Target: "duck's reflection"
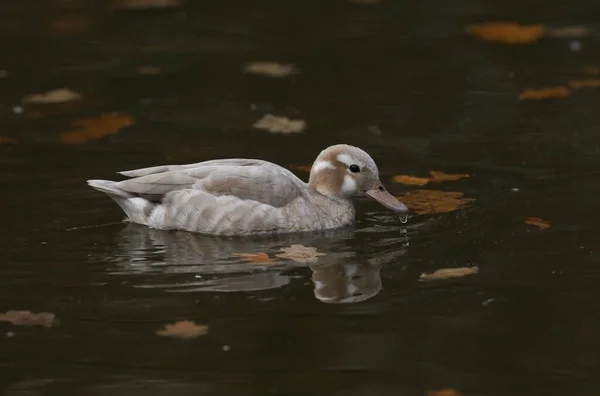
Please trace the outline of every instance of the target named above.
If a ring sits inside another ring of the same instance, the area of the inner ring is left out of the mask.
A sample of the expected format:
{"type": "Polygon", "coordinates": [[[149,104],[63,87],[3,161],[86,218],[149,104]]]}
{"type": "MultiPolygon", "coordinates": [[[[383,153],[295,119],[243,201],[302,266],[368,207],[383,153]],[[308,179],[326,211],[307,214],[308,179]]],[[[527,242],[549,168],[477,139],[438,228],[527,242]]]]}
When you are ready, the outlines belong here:
{"type": "MultiPolygon", "coordinates": [[[[241,238],[218,238],[184,232],[155,230],[131,223],[117,234],[117,250],[114,256],[115,267],[110,272],[115,275],[136,275],[136,288],[158,288],[170,292],[198,292],[202,291],[225,292],[255,291],[279,288],[289,283],[292,279],[304,277],[299,271],[292,270],[307,266],[289,259],[243,261],[238,254],[255,255],[259,253],[274,259],[282,248],[297,244],[315,247],[326,255],[318,257],[317,262],[308,264],[311,270],[315,298],[326,303],[354,303],[366,300],[378,294],[382,287],[380,266],[404,254],[406,243],[406,236],[397,237],[391,251],[388,245],[385,253],[361,254],[362,259],[358,259],[355,230],[351,229],[263,237],[241,238]]],[[[379,235],[374,245],[382,240],[379,235]]]]}

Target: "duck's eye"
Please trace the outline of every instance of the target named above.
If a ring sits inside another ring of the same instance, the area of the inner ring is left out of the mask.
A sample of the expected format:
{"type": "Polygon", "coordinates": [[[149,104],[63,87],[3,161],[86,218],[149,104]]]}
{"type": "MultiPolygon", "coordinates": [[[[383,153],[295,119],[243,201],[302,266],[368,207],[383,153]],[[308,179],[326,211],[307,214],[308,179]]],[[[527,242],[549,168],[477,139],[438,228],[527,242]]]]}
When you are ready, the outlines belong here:
{"type": "Polygon", "coordinates": [[[360,167],[357,165],[354,164],[349,166],[349,170],[354,173],[356,173],[360,172],[360,167]]]}

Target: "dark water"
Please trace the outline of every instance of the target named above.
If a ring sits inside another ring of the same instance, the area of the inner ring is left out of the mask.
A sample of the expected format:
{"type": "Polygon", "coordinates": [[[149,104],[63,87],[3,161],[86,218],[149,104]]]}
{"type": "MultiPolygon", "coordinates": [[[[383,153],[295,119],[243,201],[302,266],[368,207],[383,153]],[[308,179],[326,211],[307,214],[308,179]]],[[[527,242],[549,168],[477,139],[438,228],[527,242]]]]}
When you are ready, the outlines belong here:
{"type": "Polygon", "coordinates": [[[0,80],[1,137],[18,141],[0,144],[0,197],[2,204],[0,311],[54,312],[61,325],[49,328],[0,324],[0,384],[5,395],[419,395],[447,387],[466,395],[596,395],[600,386],[600,287],[600,245],[596,228],[600,213],[600,89],[575,89],[569,97],[530,101],[517,99],[522,89],[565,85],[571,80],[590,79],[581,70],[600,66],[600,43],[594,29],[600,17],[597,1],[558,2],[522,1],[383,2],[369,5],[337,1],[287,1],[190,2],[177,8],[126,11],[101,1],[26,1],[4,1],[0,6],[0,68],[8,74],[0,80]],[[110,199],[85,186],[88,178],[114,178],[117,171],[166,163],[184,163],[224,157],[262,158],[284,165],[311,163],[321,148],[340,142],[358,145],[373,154],[387,188],[397,195],[420,188],[460,192],[476,200],[464,210],[412,216],[406,225],[376,202],[359,201],[356,229],[278,238],[226,239],[155,231],[119,222],[123,215],[110,199]],[[535,44],[516,46],[475,40],[463,32],[468,24],[496,20],[589,27],[591,35],[575,38],[543,38],[535,44]],[[111,111],[129,115],[134,122],[117,133],[77,144],[65,144],[63,135],[76,119],[95,118],[111,111]],[[233,252],[279,254],[281,248],[299,243],[327,254],[311,265],[282,260],[272,266],[241,261],[233,252]],[[306,131],[290,135],[272,134],[251,126],[266,113],[307,121],[306,131]],[[241,73],[244,63],[261,60],[295,64],[302,73],[281,79],[241,73]],[[472,175],[466,179],[422,187],[391,184],[393,174],[425,176],[431,170],[472,175]],[[208,334],[188,341],[156,336],[156,331],[181,319],[209,326],[208,334]],[[83,95],[82,100],[59,104],[23,105],[23,96],[65,87],[83,95]],[[419,276],[437,269],[478,266],[479,274],[447,280],[420,283],[419,276]],[[553,222],[547,230],[523,224],[529,216],[553,222]],[[160,68],[159,75],[140,74],[142,66],[160,68]]]}

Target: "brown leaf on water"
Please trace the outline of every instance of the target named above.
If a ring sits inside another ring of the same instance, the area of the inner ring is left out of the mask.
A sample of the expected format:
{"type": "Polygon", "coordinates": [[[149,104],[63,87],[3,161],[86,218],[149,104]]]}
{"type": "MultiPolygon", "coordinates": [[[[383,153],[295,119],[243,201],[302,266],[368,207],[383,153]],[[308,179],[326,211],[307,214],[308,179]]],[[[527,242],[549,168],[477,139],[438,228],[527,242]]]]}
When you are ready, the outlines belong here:
{"type": "Polygon", "coordinates": [[[536,226],[540,228],[541,229],[547,229],[551,227],[551,221],[541,220],[543,219],[533,217],[529,217],[523,222],[526,224],[536,226]]]}
{"type": "Polygon", "coordinates": [[[0,136],[0,144],[17,144],[18,142],[17,140],[13,138],[9,138],[0,136]]]}
{"type": "Polygon", "coordinates": [[[62,103],[81,99],[81,95],[71,90],[65,88],[61,88],[42,93],[38,93],[29,95],[23,98],[21,102],[28,104],[43,104],[62,103]]]}
{"type": "Polygon", "coordinates": [[[134,118],[128,114],[114,113],[106,113],[97,118],[90,118],[75,120],[72,124],[76,129],[62,133],[60,136],[63,143],[68,144],[82,144],[92,139],[98,139],[109,135],[113,135],[117,133],[123,128],[134,123],[134,118]]]}
{"type": "Polygon", "coordinates": [[[450,388],[443,388],[445,389],[431,390],[427,392],[427,396],[462,396],[461,393],[454,389],[450,388]]]}
{"type": "Polygon", "coordinates": [[[433,272],[434,273],[426,274],[424,273],[420,275],[419,280],[422,281],[427,281],[448,279],[452,278],[461,277],[469,275],[478,273],[479,269],[478,267],[461,267],[457,268],[450,268],[440,269],[433,272]]]}
{"type": "Polygon", "coordinates": [[[55,314],[48,312],[33,313],[29,311],[8,311],[5,313],[0,313],[0,322],[8,322],[18,326],[24,326],[28,327],[33,326],[42,326],[48,328],[59,325],[59,321],[56,319],[55,314]]]}
{"type": "Polygon", "coordinates": [[[275,256],[282,258],[289,259],[297,262],[304,263],[313,263],[317,262],[319,256],[323,256],[327,254],[323,253],[317,253],[317,248],[313,247],[307,247],[300,244],[294,244],[287,248],[281,248],[280,250],[284,252],[283,254],[278,254],[275,256]]]}
{"type": "Polygon", "coordinates": [[[519,96],[519,99],[536,99],[534,100],[553,98],[563,98],[567,97],[571,94],[571,90],[564,86],[558,86],[554,87],[542,88],[528,89],[524,89],[519,96]]]}
{"type": "Polygon", "coordinates": [[[467,178],[471,176],[467,174],[449,174],[437,171],[430,171],[430,176],[431,174],[430,181],[433,182],[454,181],[464,178],[467,178]]]}
{"type": "Polygon", "coordinates": [[[241,260],[251,263],[256,264],[272,264],[277,262],[277,260],[273,259],[266,253],[233,253],[234,256],[240,257],[241,260]]]}
{"type": "Polygon", "coordinates": [[[254,128],[266,130],[271,133],[291,134],[295,133],[299,133],[303,131],[306,127],[306,122],[303,120],[292,120],[286,117],[281,117],[270,114],[266,114],[260,120],[256,121],[253,125],[254,128]]]}
{"type": "Polygon", "coordinates": [[[312,168],[312,165],[307,165],[293,164],[289,166],[290,169],[295,170],[307,172],[310,172],[312,168]]]}
{"type": "Polygon", "coordinates": [[[397,175],[392,177],[392,182],[394,183],[398,183],[408,185],[424,185],[428,183],[429,182],[429,178],[411,176],[409,175],[397,175]]]}
{"type": "Polygon", "coordinates": [[[569,85],[573,88],[575,89],[586,88],[600,88],[600,79],[585,79],[583,80],[575,80],[569,81],[569,85]]]}
{"type": "Polygon", "coordinates": [[[509,22],[484,22],[467,26],[466,31],[481,40],[506,43],[507,44],[530,44],[535,43],[546,33],[546,27],[540,24],[532,25],[521,25],[517,23],[509,22]]]}
{"type": "Polygon", "coordinates": [[[160,67],[152,66],[142,66],[138,68],[138,72],[143,75],[151,76],[152,75],[158,75],[162,73],[162,69],[160,67]]]}
{"type": "Polygon", "coordinates": [[[471,202],[475,201],[475,198],[463,198],[464,194],[460,192],[449,192],[437,190],[416,190],[397,197],[400,200],[408,206],[410,210],[418,214],[429,214],[449,212],[467,207],[471,202]]]}
{"type": "Polygon", "coordinates": [[[208,334],[208,325],[200,325],[188,320],[181,320],[183,321],[178,321],[172,324],[167,324],[164,329],[156,331],[157,335],[177,338],[185,340],[193,339],[208,334]]]}
{"type": "Polygon", "coordinates": [[[276,78],[282,78],[301,73],[297,67],[292,64],[283,64],[275,62],[251,62],[244,65],[242,70],[244,73],[257,74],[263,75],[276,78]]]}

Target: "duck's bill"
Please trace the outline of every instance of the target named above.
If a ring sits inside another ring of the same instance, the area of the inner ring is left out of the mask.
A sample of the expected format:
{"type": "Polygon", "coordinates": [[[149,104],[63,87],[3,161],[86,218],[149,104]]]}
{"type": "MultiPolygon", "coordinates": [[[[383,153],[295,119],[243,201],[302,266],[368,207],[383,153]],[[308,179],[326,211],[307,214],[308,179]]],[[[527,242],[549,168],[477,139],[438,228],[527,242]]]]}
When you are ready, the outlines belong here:
{"type": "Polygon", "coordinates": [[[401,202],[387,191],[380,181],[377,181],[373,186],[373,187],[365,192],[366,195],[375,200],[387,208],[393,210],[397,212],[406,213],[410,211],[407,206],[401,202]]]}

